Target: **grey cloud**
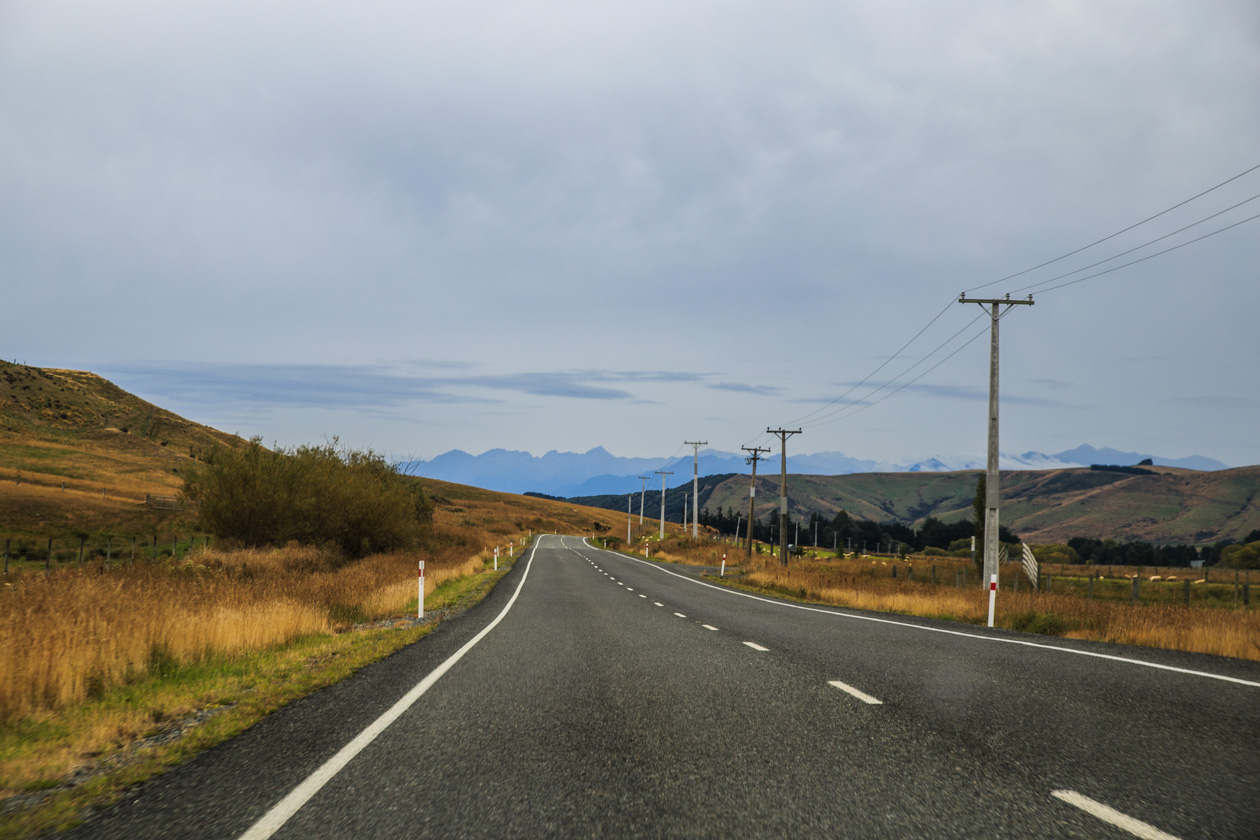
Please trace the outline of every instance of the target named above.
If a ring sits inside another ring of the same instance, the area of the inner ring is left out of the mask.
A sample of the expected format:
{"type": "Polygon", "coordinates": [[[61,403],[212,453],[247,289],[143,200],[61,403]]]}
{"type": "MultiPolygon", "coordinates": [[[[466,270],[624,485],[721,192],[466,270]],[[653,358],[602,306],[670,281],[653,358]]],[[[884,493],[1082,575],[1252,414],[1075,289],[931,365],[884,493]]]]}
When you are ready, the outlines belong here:
{"type": "Polygon", "coordinates": [[[755,385],[733,382],[720,382],[707,385],[713,389],[742,393],[746,393],[767,396],[774,396],[782,392],[782,388],[773,386],[755,385]]]}
{"type": "MultiPolygon", "coordinates": [[[[687,382],[699,381],[704,375],[683,372],[582,370],[491,375],[419,375],[384,365],[250,364],[185,363],[112,364],[101,371],[135,390],[196,403],[234,402],[334,408],[387,408],[415,402],[498,404],[504,399],[467,395],[468,389],[590,400],[636,400],[631,392],[602,383],[687,382]]],[[[468,369],[469,364],[412,362],[405,368],[468,369]]]]}

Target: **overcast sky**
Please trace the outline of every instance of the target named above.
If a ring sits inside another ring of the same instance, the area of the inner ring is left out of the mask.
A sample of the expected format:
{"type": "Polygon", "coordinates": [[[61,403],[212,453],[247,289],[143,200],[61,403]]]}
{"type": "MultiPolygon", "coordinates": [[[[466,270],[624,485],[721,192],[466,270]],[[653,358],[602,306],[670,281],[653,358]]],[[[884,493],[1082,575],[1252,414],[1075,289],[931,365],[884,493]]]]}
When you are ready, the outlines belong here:
{"type": "Polygon", "coordinates": [[[1001,321],[1002,450],[1054,452],[1084,443],[1173,457],[1202,454],[1235,466],[1260,463],[1260,219],[1260,200],[1227,209],[1260,194],[1260,168],[1108,241],[1029,273],[1003,280],[1147,219],[1260,164],[1260,3],[1238,2],[738,2],[0,2],[0,356],[34,365],[88,369],[192,420],[289,446],[339,435],[345,444],[426,459],[453,448],[583,451],[600,444],[618,456],[671,456],[689,439],[727,450],[767,442],[766,427],[804,427],[790,448],[890,461],[985,452],[989,344],[980,306],[956,303],[958,295],[1035,297],[1001,321]],[[1239,222],[1239,226],[1138,264],[1062,286],[1239,222]],[[1168,238],[1091,269],[1069,273],[1172,233],[1168,238]]]}

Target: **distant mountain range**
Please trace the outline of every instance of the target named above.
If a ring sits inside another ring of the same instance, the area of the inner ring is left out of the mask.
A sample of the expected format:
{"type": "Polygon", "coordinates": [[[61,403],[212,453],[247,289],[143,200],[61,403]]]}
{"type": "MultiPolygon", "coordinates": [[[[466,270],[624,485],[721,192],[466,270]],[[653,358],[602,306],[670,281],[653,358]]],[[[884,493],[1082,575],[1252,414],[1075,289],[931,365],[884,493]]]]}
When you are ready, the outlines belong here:
{"type": "MultiPolygon", "coordinates": [[[[601,446],[582,453],[550,451],[539,457],[523,451],[493,449],[476,456],[454,449],[427,461],[418,459],[402,466],[412,474],[504,492],[517,493],[533,492],[562,497],[591,496],[639,491],[643,485],[637,476],[648,476],[648,489],[661,486],[655,470],[673,470],[666,486],[678,486],[690,480],[692,472],[692,456],[671,459],[615,457],[601,446]]],[[[1159,456],[1084,445],[1049,455],[1036,452],[1001,456],[1003,470],[1047,470],[1089,466],[1093,464],[1132,465],[1148,459],[1156,465],[1203,471],[1230,469],[1226,464],[1201,456],[1172,459],[1159,456]]],[[[836,451],[788,456],[788,471],[798,475],[843,475],[861,473],[948,472],[986,468],[984,459],[971,456],[937,456],[906,464],[857,459],[836,451]]],[[[749,472],[743,455],[709,449],[700,452],[699,475],[717,475],[749,472]]],[[[777,456],[773,454],[760,468],[760,475],[779,471],[777,456]]]]}

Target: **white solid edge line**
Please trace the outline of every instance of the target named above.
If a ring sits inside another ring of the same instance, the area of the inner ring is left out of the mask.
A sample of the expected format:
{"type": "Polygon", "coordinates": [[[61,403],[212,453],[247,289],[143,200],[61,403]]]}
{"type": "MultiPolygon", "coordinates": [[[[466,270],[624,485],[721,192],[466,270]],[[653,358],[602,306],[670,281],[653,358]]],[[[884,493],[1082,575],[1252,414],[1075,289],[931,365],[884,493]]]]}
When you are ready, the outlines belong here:
{"type": "Polygon", "coordinates": [[[1175,836],[1164,832],[1144,822],[1116,810],[1074,791],[1066,790],[1052,791],[1053,796],[1084,811],[1101,820],[1126,831],[1144,840],[1180,840],[1175,836]]]}
{"type": "Polygon", "coordinates": [[[1080,650],[1041,643],[995,636],[981,635],[943,628],[915,624],[867,615],[860,615],[843,612],[838,608],[826,609],[779,601],[712,584],[670,571],[640,558],[617,554],[617,556],[637,562],[690,583],[706,587],[731,595],[743,597],[777,606],[856,620],[885,624],[909,629],[955,636],[980,641],[1016,645],[1083,656],[1129,664],[1259,688],[1260,682],[1156,663],[1109,654],[1080,650]]]}
{"type": "Polygon", "coordinates": [[[770,649],[750,641],[744,641],[743,644],[755,650],[762,652],[766,652],[770,649]]]}
{"type": "Polygon", "coordinates": [[[855,688],[843,682],[837,680],[829,681],[829,685],[837,688],[870,705],[882,705],[882,701],[855,688]]]}
{"type": "Polygon", "coordinates": [[[267,840],[344,767],[404,713],[424,694],[458,661],[500,623],[514,604],[528,576],[536,550],[543,534],[534,545],[524,572],[514,593],[499,615],[455,653],[421,680],[412,689],[273,807],[241,836],[239,840],[267,840]]]}

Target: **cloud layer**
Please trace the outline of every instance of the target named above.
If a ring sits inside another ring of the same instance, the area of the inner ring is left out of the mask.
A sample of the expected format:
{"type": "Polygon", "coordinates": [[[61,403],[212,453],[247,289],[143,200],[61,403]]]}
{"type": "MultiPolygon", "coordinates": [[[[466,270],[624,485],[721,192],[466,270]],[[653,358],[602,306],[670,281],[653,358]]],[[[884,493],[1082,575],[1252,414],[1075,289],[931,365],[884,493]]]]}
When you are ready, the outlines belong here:
{"type": "MultiPolygon", "coordinates": [[[[547,3],[40,2],[0,5],[0,266],[9,316],[0,355],[41,364],[88,367],[209,424],[248,421],[247,431],[293,443],[321,428],[398,452],[517,448],[665,452],[698,435],[732,451],[770,425],[805,422],[802,448],[891,461],[923,451],[983,451],[989,341],[974,307],[952,303],[964,288],[1000,296],[1136,248],[1098,271],[1248,218],[1254,201],[1145,249],[1141,245],[1260,194],[1259,171],[1079,254],[1021,273],[1134,224],[1260,163],[1260,12],[1249,2],[1052,3],[547,3]],[[824,420],[803,410],[870,379],[839,402],[867,408],[824,420]]],[[[1087,440],[1132,450],[1198,452],[1235,464],[1260,462],[1245,384],[1255,379],[1258,221],[1159,257],[1046,294],[1001,321],[1004,449],[1054,451],[1087,440]]]]}

